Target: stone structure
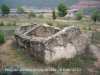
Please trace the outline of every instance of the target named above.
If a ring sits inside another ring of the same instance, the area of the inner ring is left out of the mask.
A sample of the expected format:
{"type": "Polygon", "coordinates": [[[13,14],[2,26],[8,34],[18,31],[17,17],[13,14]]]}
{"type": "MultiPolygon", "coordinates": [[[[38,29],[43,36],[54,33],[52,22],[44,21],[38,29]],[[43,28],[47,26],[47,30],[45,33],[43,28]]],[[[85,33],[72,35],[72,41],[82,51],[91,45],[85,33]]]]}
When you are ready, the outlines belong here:
{"type": "Polygon", "coordinates": [[[26,49],[29,53],[42,62],[44,62],[46,64],[51,63],[53,61],[63,58],[72,58],[76,56],[76,55],[80,55],[85,53],[85,50],[88,44],[89,44],[89,40],[87,36],[84,35],[84,33],[82,33],[78,27],[73,26],[69,27],[65,27],[65,28],[61,30],[61,29],[47,25],[39,25],[35,24],[33,25],[21,26],[15,29],[15,30],[14,34],[17,41],[20,45],[26,49]]]}

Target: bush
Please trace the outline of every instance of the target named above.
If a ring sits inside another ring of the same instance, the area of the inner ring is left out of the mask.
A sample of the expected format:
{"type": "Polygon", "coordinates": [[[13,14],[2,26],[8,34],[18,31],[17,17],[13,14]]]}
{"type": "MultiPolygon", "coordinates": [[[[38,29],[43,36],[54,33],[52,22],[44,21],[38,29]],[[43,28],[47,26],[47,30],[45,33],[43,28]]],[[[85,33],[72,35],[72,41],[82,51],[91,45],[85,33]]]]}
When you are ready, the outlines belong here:
{"type": "Polygon", "coordinates": [[[95,31],[97,31],[97,27],[95,27],[95,31]]]}
{"type": "Polygon", "coordinates": [[[51,21],[47,21],[47,24],[51,26],[53,25],[53,22],[51,21]]]}
{"type": "Polygon", "coordinates": [[[91,42],[94,44],[100,44],[100,32],[98,31],[96,31],[92,33],[91,42]]]}
{"type": "Polygon", "coordinates": [[[86,29],[85,25],[83,29],[86,30],[86,29]]]}
{"type": "Polygon", "coordinates": [[[82,18],[83,17],[81,12],[77,12],[76,17],[77,20],[81,20],[82,18]]]}
{"type": "Polygon", "coordinates": [[[0,34],[0,44],[3,43],[4,43],[4,36],[0,34]]]}
{"type": "Polygon", "coordinates": [[[91,28],[90,26],[88,30],[91,30],[91,28]]]}
{"type": "Polygon", "coordinates": [[[12,25],[11,22],[8,22],[7,25],[10,26],[12,25]]]}
{"type": "Polygon", "coordinates": [[[44,18],[44,15],[43,14],[39,14],[38,18],[39,17],[40,18],[44,18]]]}
{"type": "Polygon", "coordinates": [[[16,26],[16,21],[13,21],[13,25],[16,26]]]}
{"type": "Polygon", "coordinates": [[[32,11],[31,10],[28,14],[28,18],[30,19],[32,17],[36,17],[36,13],[35,13],[32,11]]]}
{"type": "Polygon", "coordinates": [[[1,20],[0,26],[4,26],[3,20],[2,22],[1,20]]]}

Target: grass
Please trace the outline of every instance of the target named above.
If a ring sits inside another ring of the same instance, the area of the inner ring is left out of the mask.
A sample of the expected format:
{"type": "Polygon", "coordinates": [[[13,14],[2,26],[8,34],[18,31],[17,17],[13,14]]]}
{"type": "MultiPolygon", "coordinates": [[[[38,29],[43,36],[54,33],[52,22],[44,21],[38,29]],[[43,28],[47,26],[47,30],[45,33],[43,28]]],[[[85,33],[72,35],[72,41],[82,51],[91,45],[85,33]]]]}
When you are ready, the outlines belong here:
{"type": "Polygon", "coordinates": [[[29,66],[35,65],[33,66],[37,68],[38,67],[42,67],[42,68],[46,67],[46,65],[40,62],[35,58],[26,52],[25,53],[25,49],[19,45],[16,41],[13,41],[11,45],[10,44],[11,48],[10,49],[16,53],[14,54],[13,58],[16,59],[19,57],[21,58],[19,60],[23,62],[29,66]],[[19,50],[21,51],[18,51],[19,50]]]}
{"type": "Polygon", "coordinates": [[[47,21],[47,25],[53,26],[51,25],[53,25],[53,21],[47,21]]]}
{"type": "Polygon", "coordinates": [[[29,24],[44,24],[49,23],[50,25],[57,26],[61,28],[65,27],[66,26],[77,26],[81,28],[82,27],[86,27],[87,28],[92,27],[96,28],[94,27],[100,28],[100,24],[93,24],[92,21],[88,22],[81,21],[73,20],[66,20],[58,19],[55,21],[52,20],[52,18],[46,18],[42,19],[36,18],[28,19],[26,15],[26,17],[24,16],[21,17],[23,18],[16,17],[18,18],[14,17],[10,17],[2,18],[0,21],[1,22],[5,23],[3,24],[11,22],[12,23],[16,23],[16,25],[22,25],[26,24],[24,25],[29,24]]]}
{"type": "Polygon", "coordinates": [[[9,30],[12,30],[16,28],[16,26],[0,26],[0,30],[7,30],[5,31],[9,30]]]}
{"type": "Polygon", "coordinates": [[[94,32],[93,33],[91,38],[91,42],[94,44],[100,44],[100,31],[96,31],[94,32]]]}
{"type": "Polygon", "coordinates": [[[3,34],[5,38],[9,37],[14,35],[14,29],[17,27],[15,26],[0,26],[0,34],[3,34]]]}
{"type": "Polygon", "coordinates": [[[15,59],[19,58],[19,54],[15,53],[13,56],[14,60],[15,59]]]}
{"type": "Polygon", "coordinates": [[[65,75],[61,73],[63,72],[55,71],[57,72],[49,71],[47,72],[43,72],[37,75],[65,75]]]}
{"type": "Polygon", "coordinates": [[[67,26],[68,26],[70,25],[65,22],[56,22],[56,26],[62,29],[63,28],[67,26]]]}

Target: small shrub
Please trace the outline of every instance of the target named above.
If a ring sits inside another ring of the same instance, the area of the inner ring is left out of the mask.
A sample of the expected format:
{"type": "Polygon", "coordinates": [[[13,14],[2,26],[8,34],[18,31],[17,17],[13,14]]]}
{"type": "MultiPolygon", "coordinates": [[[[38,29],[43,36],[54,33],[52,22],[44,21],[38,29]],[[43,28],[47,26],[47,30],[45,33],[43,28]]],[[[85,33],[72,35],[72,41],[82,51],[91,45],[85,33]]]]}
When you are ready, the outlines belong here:
{"type": "Polygon", "coordinates": [[[94,27],[90,30],[94,31],[97,31],[97,27],[94,27]]]}
{"type": "Polygon", "coordinates": [[[8,22],[7,25],[10,26],[12,25],[11,22],[8,22]]]}
{"type": "Polygon", "coordinates": [[[85,25],[83,29],[86,30],[86,29],[85,25]]]}
{"type": "Polygon", "coordinates": [[[4,26],[3,20],[2,22],[1,20],[0,26],[4,26]]]}
{"type": "Polygon", "coordinates": [[[2,62],[0,59],[0,64],[2,62]]]}
{"type": "Polygon", "coordinates": [[[49,21],[47,21],[47,24],[51,26],[53,25],[53,22],[49,21]]]}
{"type": "Polygon", "coordinates": [[[4,36],[0,34],[0,44],[3,43],[4,43],[4,36]]]}
{"type": "Polygon", "coordinates": [[[38,18],[39,17],[40,18],[44,18],[44,15],[43,14],[39,14],[38,18]]]}
{"type": "Polygon", "coordinates": [[[91,42],[94,44],[100,44],[100,32],[98,31],[96,31],[92,33],[91,42]]]}
{"type": "Polygon", "coordinates": [[[15,59],[19,58],[19,54],[15,53],[17,54],[14,54],[13,58],[15,59]]]}
{"type": "Polygon", "coordinates": [[[12,25],[16,26],[16,20],[15,22],[14,20],[12,25]]]}
{"type": "Polygon", "coordinates": [[[80,27],[81,30],[84,30],[84,27],[80,27]]]}
{"type": "Polygon", "coordinates": [[[96,28],[95,26],[94,31],[97,31],[97,27],[96,28]]]}
{"type": "Polygon", "coordinates": [[[91,30],[91,27],[89,27],[88,30],[91,30]]]}
{"type": "Polygon", "coordinates": [[[81,20],[82,18],[83,17],[81,12],[77,12],[76,17],[77,20],[81,20]]]}
{"type": "Polygon", "coordinates": [[[36,13],[35,13],[32,11],[31,10],[28,14],[28,19],[31,19],[31,17],[36,17],[36,13]]]}

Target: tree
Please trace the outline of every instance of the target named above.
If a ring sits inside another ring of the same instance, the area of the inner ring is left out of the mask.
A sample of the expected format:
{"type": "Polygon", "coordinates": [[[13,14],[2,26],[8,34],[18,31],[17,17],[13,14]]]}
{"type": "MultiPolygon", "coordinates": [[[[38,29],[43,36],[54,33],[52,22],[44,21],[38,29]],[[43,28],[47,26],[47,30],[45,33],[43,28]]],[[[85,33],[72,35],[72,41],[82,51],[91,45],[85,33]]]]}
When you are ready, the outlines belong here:
{"type": "Polygon", "coordinates": [[[18,6],[17,10],[18,14],[23,14],[24,13],[24,9],[19,6],[18,6]]]}
{"type": "Polygon", "coordinates": [[[76,17],[77,20],[81,20],[82,18],[82,13],[81,12],[77,12],[76,17]]]}
{"type": "Polygon", "coordinates": [[[43,14],[39,14],[38,18],[39,17],[40,18],[44,18],[44,15],[43,14]]]}
{"type": "Polygon", "coordinates": [[[54,8],[52,14],[53,20],[55,20],[57,18],[54,8]]]}
{"type": "Polygon", "coordinates": [[[36,17],[36,14],[32,11],[31,10],[28,14],[28,18],[35,17],[36,17]]]}
{"type": "Polygon", "coordinates": [[[63,3],[61,2],[58,6],[58,13],[59,17],[63,17],[68,13],[67,10],[67,6],[63,3]]]}
{"type": "Polygon", "coordinates": [[[10,9],[7,5],[3,4],[1,7],[2,15],[4,16],[9,14],[10,13],[10,9]]]}
{"type": "Polygon", "coordinates": [[[93,19],[94,23],[96,22],[99,17],[99,13],[97,9],[95,12],[94,10],[92,14],[91,15],[91,19],[93,19]]]}

